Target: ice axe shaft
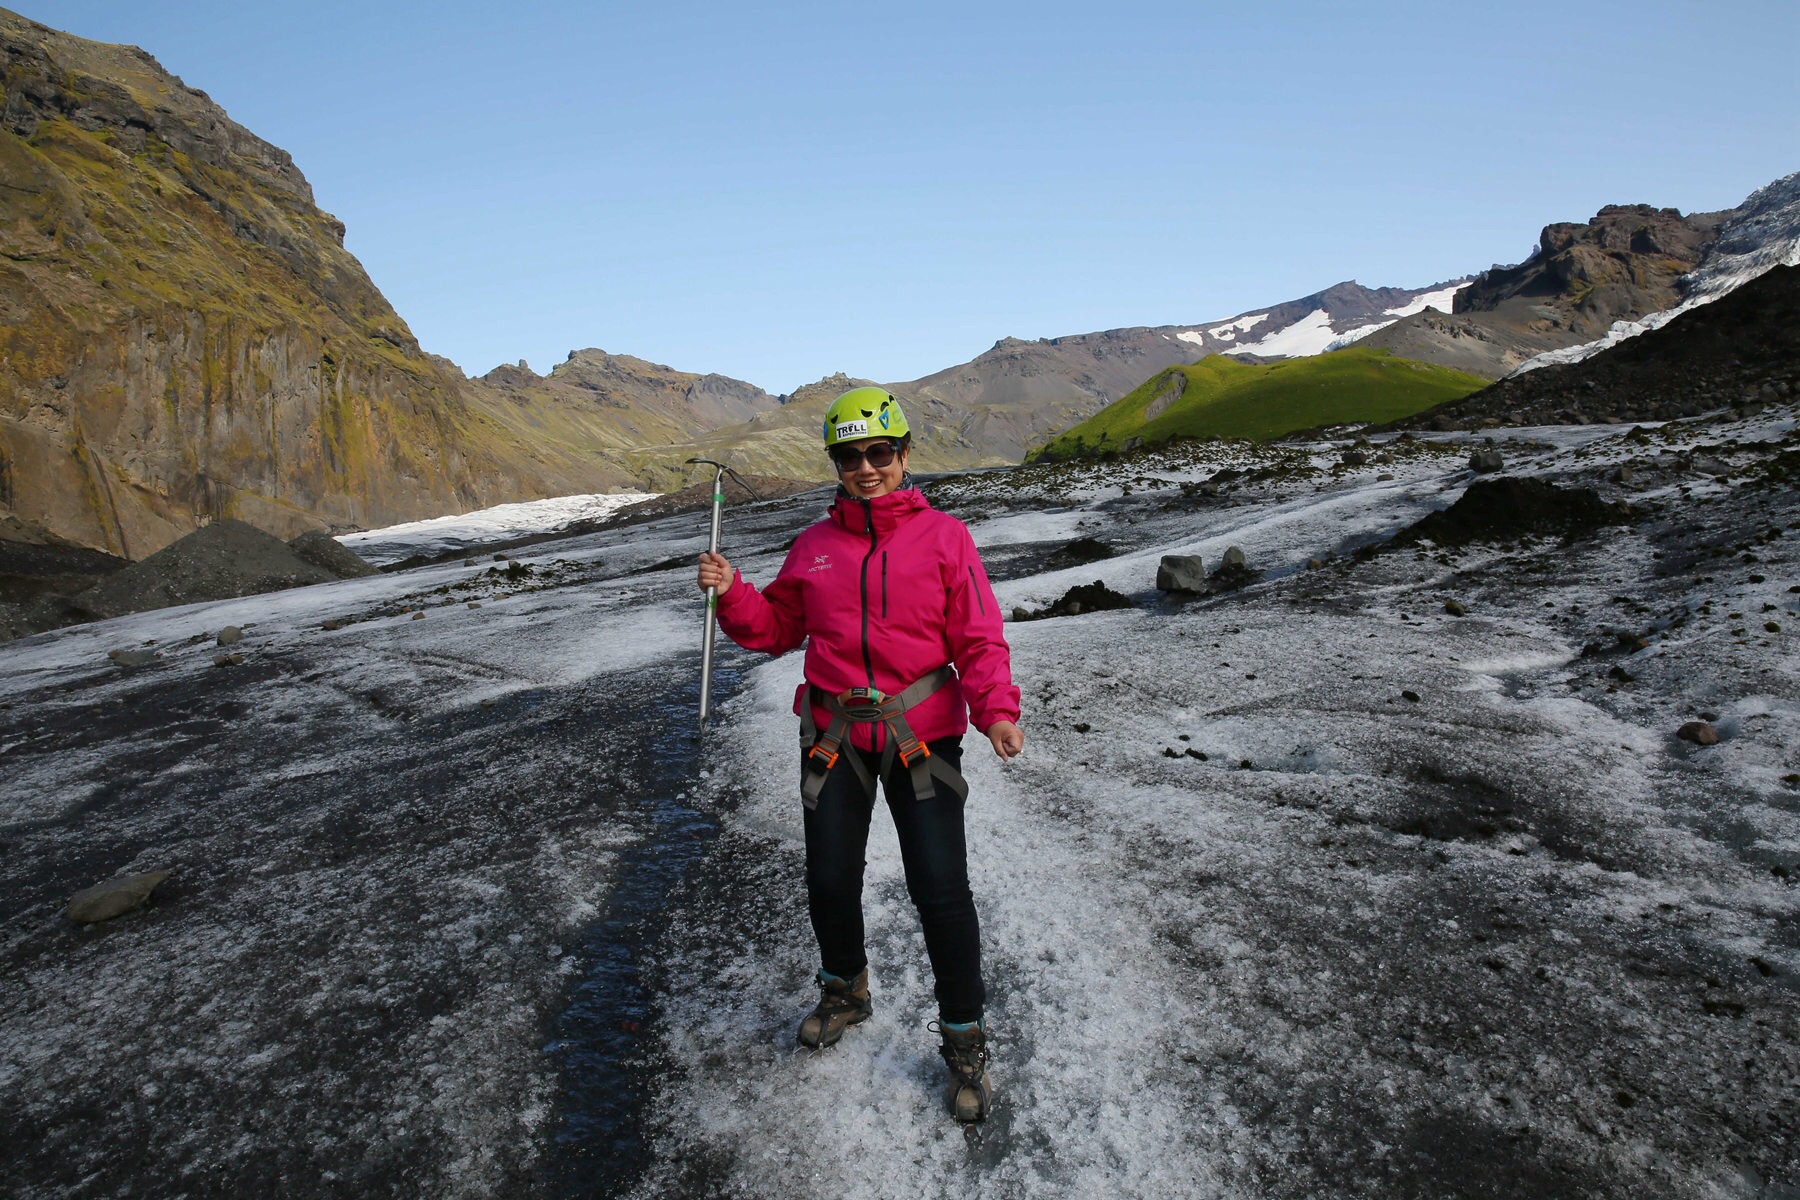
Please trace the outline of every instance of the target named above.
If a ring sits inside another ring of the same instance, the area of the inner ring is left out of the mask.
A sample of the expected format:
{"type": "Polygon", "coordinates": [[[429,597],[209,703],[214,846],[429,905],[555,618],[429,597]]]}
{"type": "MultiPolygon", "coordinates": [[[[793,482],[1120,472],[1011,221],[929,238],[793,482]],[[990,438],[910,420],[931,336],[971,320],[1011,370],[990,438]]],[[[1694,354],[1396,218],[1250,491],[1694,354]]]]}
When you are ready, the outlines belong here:
{"type": "MultiPolygon", "coordinates": [[[[699,719],[703,729],[709,717],[712,669],[716,624],[717,586],[706,588],[706,610],[703,635],[699,719]]],[[[686,461],[692,464],[705,464],[715,467],[708,552],[716,554],[719,550],[723,504],[723,478],[729,467],[714,460],[695,458],[686,461]]]]}

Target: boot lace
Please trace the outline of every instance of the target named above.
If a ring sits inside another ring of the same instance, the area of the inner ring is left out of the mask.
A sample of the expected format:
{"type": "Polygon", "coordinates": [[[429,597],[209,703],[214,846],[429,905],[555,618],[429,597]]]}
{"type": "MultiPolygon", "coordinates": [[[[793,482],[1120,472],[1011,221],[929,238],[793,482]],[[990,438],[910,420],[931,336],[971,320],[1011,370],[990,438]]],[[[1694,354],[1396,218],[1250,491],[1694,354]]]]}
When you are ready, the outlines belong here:
{"type": "Polygon", "coordinates": [[[956,1076],[959,1086],[979,1087],[989,1056],[984,1033],[978,1032],[975,1038],[967,1045],[960,1045],[952,1041],[939,1022],[931,1021],[927,1028],[941,1035],[940,1055],[944,1058],[950,1071],[956,1076]]]}
{"type": "Polygon", "coordinates": [[[820,993],[820,999],[814,1011],[814,1015],[824,1018],[839,1014],[855,1012],[860,1006],[860,1001],[853,996],[848,982],[835,984],[822,979],[817,980],[820,993]]]}

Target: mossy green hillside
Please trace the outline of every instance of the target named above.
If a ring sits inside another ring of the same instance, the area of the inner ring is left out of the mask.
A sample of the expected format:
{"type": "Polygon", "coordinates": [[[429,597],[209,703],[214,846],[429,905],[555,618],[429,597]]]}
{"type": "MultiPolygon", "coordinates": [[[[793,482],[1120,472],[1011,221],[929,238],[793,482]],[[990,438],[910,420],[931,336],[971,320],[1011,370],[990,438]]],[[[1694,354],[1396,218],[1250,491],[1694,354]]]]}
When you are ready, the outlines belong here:
{"type": "Polygon", "coordinates": [[[255,520],[284,535],[323,524],[354,527],[467,508],[559,488],[589,490],[626,481],[622,467],[568,457],[586,486],[571,488],[513,428],[484,417],[484,402],[457,372],[427,356],[343,244],[343,225],[315,205],[310,187],[286,153],[237,126],[203,94],[186,88],[141,52],[65,36],[0,9],[0,362],[0,455],[7,463],[7,507],[64,537],[132,558],[149,553],[203,521],[229,515],[255,520]]]}
{"type": "Polygon", "coordinates": [[[1327,354],[1266,364],[1247,364],[1219,355],[1160,372],[1132,392],[1033,452],[1030,459],[1070,457],[1119,448],[1132,438],[1148,445],[1180,436],[1269,439],[1303,429],[1331,425],[1394,420],[1473,393],[1489,382],[1468,373],[1392,356],[1387,350],[1350,348],[1327,354]]]}

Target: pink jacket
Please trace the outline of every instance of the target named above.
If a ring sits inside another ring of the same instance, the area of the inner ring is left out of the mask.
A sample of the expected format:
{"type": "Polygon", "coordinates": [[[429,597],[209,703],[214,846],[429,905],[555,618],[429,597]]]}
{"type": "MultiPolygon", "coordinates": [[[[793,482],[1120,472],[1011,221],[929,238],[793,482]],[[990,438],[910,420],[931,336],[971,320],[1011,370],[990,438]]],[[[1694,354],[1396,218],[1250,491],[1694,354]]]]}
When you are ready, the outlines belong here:
{"type": "MultiPolygon", "coordinates": [[[[907,713],[908,725],[922,741],[965,733],[971,720],[983,732],[999,720],[1018,721],[1021,691],[1011,681],[1009,651],[998,606],[972,538],[962,522],[932,508],[922,494],[908,486],[867,501],[839,493],[826,519],[805,530],[795,542],[775,580],[760,593],[738,573],[716,607],[720,627],[743,648],[778,655],[807,643],[803,678],[829,694],[870,686],[892,695],[945,664],[954,664],[959,678],[907,713]]],[[[852,735],[863,749],[879,749],[882,730],[858,725],[852,735]]],[[[815,704],[814,719],[823,730],[830,715],[815,704]]],[[[795,696],[795,713],[806,691],[803,684],[795,696]]]]}

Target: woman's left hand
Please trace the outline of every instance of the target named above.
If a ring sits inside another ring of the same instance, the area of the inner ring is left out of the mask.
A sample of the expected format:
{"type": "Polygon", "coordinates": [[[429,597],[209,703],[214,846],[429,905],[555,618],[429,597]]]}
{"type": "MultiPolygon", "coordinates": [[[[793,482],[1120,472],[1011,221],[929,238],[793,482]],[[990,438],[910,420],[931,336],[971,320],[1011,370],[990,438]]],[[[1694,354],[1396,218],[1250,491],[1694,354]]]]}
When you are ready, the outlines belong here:
{"type": "Polygon", "coordinates": [[[1010,721],[1002,720],[996,722],[985,731],[998,756],[1006,760],[1019,754],[1022,750],[1024,742],[1024,734],[1018,725],[1010,721]]]}

